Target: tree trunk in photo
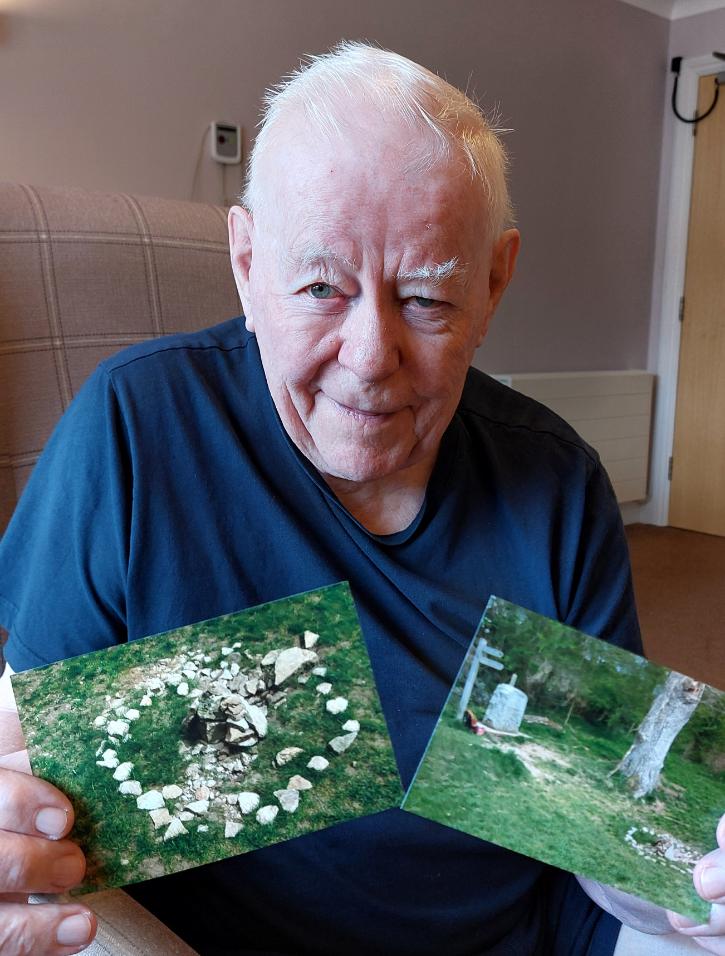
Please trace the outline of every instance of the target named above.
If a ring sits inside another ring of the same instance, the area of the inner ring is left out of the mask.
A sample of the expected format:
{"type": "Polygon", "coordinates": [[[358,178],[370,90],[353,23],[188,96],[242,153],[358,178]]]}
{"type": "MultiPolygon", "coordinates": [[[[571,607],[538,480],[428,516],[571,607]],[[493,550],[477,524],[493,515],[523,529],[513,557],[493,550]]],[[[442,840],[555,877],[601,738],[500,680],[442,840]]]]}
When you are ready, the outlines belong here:
{"type": "Polygon", "coordinates": [[[665,683],[657,691],[649,710],[637,730],[634,742],[613,772],[618,772],[629,779],[635,799],[650,793],[657,784],[662,767],[673,742],[693,714],[702,696],[705,684],[673,671],[669,675],[665,683]]]}

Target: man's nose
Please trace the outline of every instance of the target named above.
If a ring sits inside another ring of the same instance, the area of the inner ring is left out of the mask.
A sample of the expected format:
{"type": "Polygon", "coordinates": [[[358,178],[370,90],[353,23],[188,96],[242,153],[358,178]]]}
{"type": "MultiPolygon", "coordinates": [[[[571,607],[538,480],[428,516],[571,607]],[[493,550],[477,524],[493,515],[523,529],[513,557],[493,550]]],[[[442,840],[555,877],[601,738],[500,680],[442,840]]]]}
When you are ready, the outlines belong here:
{"type": "Polygon", "coordinates": [[[341,340],[338,355],[338,362],[364,381],[379,381],[394,373],[400,365],[402,344],[400,322],[393,305],[379,301],[369,302],[361,299],[348,313],[341,329],[341,340]]]}

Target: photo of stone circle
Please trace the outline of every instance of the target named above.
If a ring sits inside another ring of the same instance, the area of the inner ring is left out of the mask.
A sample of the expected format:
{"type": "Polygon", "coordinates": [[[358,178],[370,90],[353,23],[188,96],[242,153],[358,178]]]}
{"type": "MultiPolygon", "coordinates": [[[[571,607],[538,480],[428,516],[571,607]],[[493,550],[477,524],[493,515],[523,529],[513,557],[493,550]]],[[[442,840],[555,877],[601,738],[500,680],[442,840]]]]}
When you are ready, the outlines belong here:
{"type": "Polygon", "coordinates": [[[244,852],[400,804],[399,778],[349,586],[340,584],[13,676],[13,684],[33,771],[68,793],[77,812],[73,835],[88,857],[88,870],[79,893],[139,881],[244,852]]]}

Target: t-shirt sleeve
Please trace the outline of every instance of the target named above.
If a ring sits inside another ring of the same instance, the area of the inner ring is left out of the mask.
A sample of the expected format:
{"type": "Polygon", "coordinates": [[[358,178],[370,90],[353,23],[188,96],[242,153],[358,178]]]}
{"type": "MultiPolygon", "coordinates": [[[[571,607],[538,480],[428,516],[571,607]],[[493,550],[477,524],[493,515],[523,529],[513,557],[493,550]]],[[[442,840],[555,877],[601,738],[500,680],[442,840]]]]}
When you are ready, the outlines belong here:
{"type": "Polygon", "coordinates": [[[32,474],[0,545],[0,623],[10,634],[3,654],[17,672],[126,640],[125,600],[128,553],[132,469],[121,411],[109,375],[101,365],[86,382],[56,428],[32,474]]]}
{"type": "Polygon", "coordinates": [[[633,590],[628,546],[618,503],[607,474],[601,463],[597,461],[588,480],[578,519],[577,543],[572,549],[573,565],[566,623],[588,634],[596,636],[642,655],[642,645],[633,590]]]}

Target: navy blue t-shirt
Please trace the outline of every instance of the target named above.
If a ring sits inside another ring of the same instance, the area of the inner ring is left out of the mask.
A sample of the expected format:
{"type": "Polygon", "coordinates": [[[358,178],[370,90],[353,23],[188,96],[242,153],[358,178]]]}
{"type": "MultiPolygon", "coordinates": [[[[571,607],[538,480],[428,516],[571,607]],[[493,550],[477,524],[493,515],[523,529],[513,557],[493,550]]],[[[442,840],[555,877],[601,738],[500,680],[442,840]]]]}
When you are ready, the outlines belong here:
{"type": "MultiPolygon", "coordinates": [[[[349,514],[284,432],[266,385],[255,339],[238,318],[206,331],[140,344],[103,363],[83,387],[51,438],[0,545],[0,623],[11,632],[5,655],[17,671],[344,580],[351,583],[404,786],[410,782],[491,593],[634,650],[640,649],[626,546],[616,501],[595,453],[549,410],[471,369],[459,407],[444,437],[421,511],[407,530],[388,536],[372,535],[349,514]]],[[[392,810],[225,861],[135,886],[130,891],[203,954],[331,954],[605,956],[612,953],[619,924],[589,901],[572,876],[400,810],[392,810]]]]}

